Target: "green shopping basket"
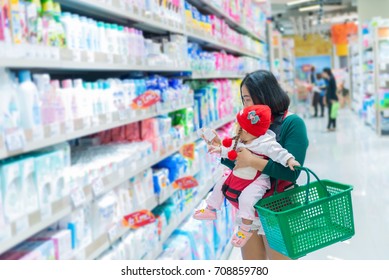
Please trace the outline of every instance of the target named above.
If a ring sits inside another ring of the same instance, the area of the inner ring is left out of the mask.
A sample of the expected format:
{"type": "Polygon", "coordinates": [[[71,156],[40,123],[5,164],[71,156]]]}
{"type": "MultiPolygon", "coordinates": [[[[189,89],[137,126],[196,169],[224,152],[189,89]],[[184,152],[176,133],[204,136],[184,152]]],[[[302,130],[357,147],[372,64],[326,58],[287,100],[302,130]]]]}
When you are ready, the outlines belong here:
{"type": "Polygon", "coordinates": [[[258,213],[270,247],[284,255],[292,259],[296,259],[306,255],[312,252],[340,241],[348,240],[355,234],[351,195],[352,186],[339,183],[327,180],[321,180],[310,169],[303,167],[294,167],[306,172],[307,176],[307,184],[303,186],[299,186],[295,185],[295,188],[279,193],[275,193],[271,196],[258,201],[255,207],[258,213]],[[318,180],[310,183],[310,173],[318,180]]]}

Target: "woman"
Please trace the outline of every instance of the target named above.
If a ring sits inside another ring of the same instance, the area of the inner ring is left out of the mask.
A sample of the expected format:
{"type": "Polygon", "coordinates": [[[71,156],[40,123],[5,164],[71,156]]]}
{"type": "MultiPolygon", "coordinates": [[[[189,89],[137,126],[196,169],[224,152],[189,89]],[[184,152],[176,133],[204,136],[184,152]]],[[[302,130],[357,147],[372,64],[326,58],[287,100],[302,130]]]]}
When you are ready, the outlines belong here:
{"type": "Polygon", "coordinates": [[[328,121],[327,130],[330,131],[335,131],[336,129],[336,118],[331,118],[331,114],[332,106],[334,103],[338,101],[337,91],[337,87],[335,77],[334,77],[330,68],[324,68],[323,70],[322,77],[328,81],[327,86],[326,97],[326,101],[328,108],[328,121]]]}
{"type": "MultiPolygon", "coordinates": [[[[296,115],[288,112],[290,101],[288,96],[281,88],[273,74],[270,71],[260,70],[247,75],[241,84],[241,96],[244,107],[255,105],[268,105],[272,112],[273,121],[270,128],[277,136],[277,141],[294,156],[297,161],[303,165],[308,145],[308,139],[305,125],[302,119],[296,115]]],[[[272,161],[263,159],[252,154],[247,150],[243,149],[238,152],[237,160],[233,162],[226,160],[222,162],[230,168],[252,167],[273,178],[279,180],[277,191],[282,191],[297,179],[299,173],[272,161]]],[[[257,233],[253,235],[241,250],[243,259],[248,260],[277,259],[286,259],[288,258],[269,248],[262,227],[257,233]]],[[[274,191],[274,181],[272,188],[264,197],[271,195],[274,191]]],[[[220,144],[220,138],[215,138],[214,143],[220,144]]]]}
{"type": "Polygon", "coordinates": [[[316,80],[314,90],[313,107],[314,105],[314,117],[318,117],[318,105],[320,105],[321,113],[320,117],[324,117],[324,99],[323,101],[325,94],[326,84],[320,73],[317,73],[316,78],[316,80]]]}

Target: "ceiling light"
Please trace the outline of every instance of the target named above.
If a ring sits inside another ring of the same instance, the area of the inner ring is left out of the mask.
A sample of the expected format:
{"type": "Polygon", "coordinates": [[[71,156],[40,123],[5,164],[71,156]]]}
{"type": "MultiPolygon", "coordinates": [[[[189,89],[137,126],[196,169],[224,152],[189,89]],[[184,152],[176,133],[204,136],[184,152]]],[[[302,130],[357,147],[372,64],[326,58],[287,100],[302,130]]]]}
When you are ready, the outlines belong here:
{"type": "Polygon", "coordinates": [[[320,9],[320,5],[314,5],[312,6],[304,7],[299,9],[299,13],[300,12],[315,11],[320,9]]]}
{"type": "Polygon", "coordinates": [[[295,0],[297,1],[292,1],[285,3],[289,6],[301,4],[308,2],[314,1],[312,0],[295,0]]]}

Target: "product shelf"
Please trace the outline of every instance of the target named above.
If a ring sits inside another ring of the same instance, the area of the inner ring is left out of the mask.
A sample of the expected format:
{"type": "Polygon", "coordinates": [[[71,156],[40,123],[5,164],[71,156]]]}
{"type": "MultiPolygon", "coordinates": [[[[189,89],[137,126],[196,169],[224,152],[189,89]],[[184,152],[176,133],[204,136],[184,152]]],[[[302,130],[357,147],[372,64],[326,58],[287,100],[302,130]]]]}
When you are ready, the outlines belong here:
{"type": "Polygon", "coordinates": [[[251,37],[264,43],[266,43],[265,37],[258,34],[257,34],[253,31],[247,26],[243,23],[239,22],[237,22],[229,15],[224,11],[211,2],[203,0],[190,0],[191,3],[206,10],[210,13],[214,14],[219,17],[225,20],[231,28],[233,28],[251,37]]]}
{"type": "Polygon", "coordinates": [[[129,11],[123,7],[125,1],[117,0],[113,0],[111,5],[104,4],[103,1],[91,0],[58,0],[63,5],[84,12],[85,10],[91,13],[97,14],[101,17],[103,15],[108,19],[112,21],[112,19],[136,22],[142,29],[155,32],[164,33],[167,31],[170,32],[182,34],[185,34],[185,31],[183,27],[178,25],[174,25],[174,23],[164,19],[148,14],[144,11],[142,11],[137,7],[133,5],[133,11],[129,11]]]}
{"type": "MultiPolygon", "coordinates": [[[[191,143],[199,139],[196,133],[186,139],[180,144],[157,158],[145,163],[139,167],[131,166],[126,169],[122,168],[107,177],[116,178],[106,184],[108,178],[103,179],[104,186],[102,191],[98,196],[108,192],[138,174],[147,169],[171,155],[179,151],[180,147],[188,143],[191,143]]],[[[108,233],[101,236],[85,248],[75,254],[77,259],[95,259],[111,246],[116,241],[122,237],[129,229],[117,226],[117,229],[114,230],[115,234],[108,233]]],[[[151,210],[158,206],[157,197],[152,197],[138,210],[147,209],[151,210]]],[[[217,122],[212,126],[213,130],[219,128],[231,122],[235,117],[229,116],[217,122]]],[[[90,202],[93,198],[91,190],[92,186],[88,185],[83,188],[87,199],[85,202],[90,202]]],[[[198,172],[194,172],[188,175],[192,175],[198,172]]]]}
{"type": "Polygon", "coordinates": [[[192,72],[192,76],[188,79],[194,80],[205,79],[240,79],[244,78],[245,74],[230,72],[229,72],[221,71],[223,72],[217,71],[213,72],[205,73],[192,72]]]}
{"type": "MultiPolygon", "coordinates": [[[[176,25],[164,17],[160,17],[154,14],[139,10],[135,6],[132,12],[126,10],[120,5],[121,1],[117,0],[113,0],[112,6],[105,5],[101,2],[94,0],[60,0],[59,2],[65,6],[69,6],[73,9],[77,9],[83,11],[88,10],[88,12],[97,14],[101,17],[101,14],[107,16],[111,21],[113,16],[119,19],[132,21],[137,23],[135,26],[141,29],[159,33],[171,32],[186,35],[191,39],[203,43],[207,43],[211,47],[218,49],[224,49],[232,53],[251,56],[257,58],[263,58],[263,56],[249,51],[239,49],[238,47],[230,47],[227,43],[219,42],[210,38],[197,35],[193,32],[185,28],[185,23],[181,25],[176,25]]],[[[246,31],[249,35],[253,37],[252,33],[248,32],[247,28],[241,25],[237,25],[242,29],[246,31]]],[[[254,36],[256,38],[265,41],[261,38],[254,36]]]]}
{"type": "Polygon", "coordinates": [[[91,71],[95,72],[102,71],[130,71],[153,72],[190,72],[189,67],[169,65],[151,66],[139,64],[130,64],[125,62],[121,57],[115,58],[115,61],[123,61],[123,63],[96,62],[80,61],[73,61],[49,59],[41,58],[42,59],[23,58],[0,57],[0,67],[16,69],[45,69],[61,71],[91,71]]]}
{"type": "Polygon", "coordinates": [[[244,55],[260,59],[264,59],[264,56],[260,54],[255,53],[251,51],[239,48],[228,44],[228,42],[221,42],[215,39],[190,28],[191,27],[187,27],[187,33],[189,40],[191,40],[215,49],[222,50],[224,50],[233,54],[240,55],[244,55]]]}
{"type": "Polygon", "coordinates": [[[78,119],[73,122],[74,131],[70,132],[66,130],[67,124],[63,123],[52,126],[46,126],[41,128],[43,131],[43,138],[35,138],[34,136],[35,132],[28,130],[23,131],[26,140],[24,146],[19,149],[11,151],[7,151],[6,146],[0,136],[0,159],[2,159],[32,151],[67,141],[96,133],[147,119],[178,110],[193,106],[193,101],[189,102],[186,99],[184,104],[180,103],[169,104],[165,107],[158,106],[154,106],[149,110],[142,110],[136,111],[126,110],[122,112],[115,112],[109,117],[106,115],[99,115],[99,124],[91,127],[86,127],[85,124],[89,122],[84,119],[78,119]]]}
{"type": "Polygon", "coordinates": [[[18,222],[14,222],[10,225],[10,229],[11,238],[4,240],[0,243],[0,254],[1,254],[12,248],[28,238],[38,233],[43,229],[48,227],[52,224],[69,215],[72,211],[71,205],[68,202],[68,197],[57,202],[52,203],[51,208],[53,214],[48,217],[44,217],[40,210],[22,218],[18,222]]]}

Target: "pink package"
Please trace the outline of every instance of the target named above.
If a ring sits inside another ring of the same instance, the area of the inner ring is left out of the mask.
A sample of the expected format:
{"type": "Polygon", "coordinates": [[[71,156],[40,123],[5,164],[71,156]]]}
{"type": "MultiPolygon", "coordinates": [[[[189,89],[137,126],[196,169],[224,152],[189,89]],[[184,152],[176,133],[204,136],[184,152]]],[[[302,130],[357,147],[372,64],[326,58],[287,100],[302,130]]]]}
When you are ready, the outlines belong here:
{"type": "Polygon", "coordinates": [[[125,132],[126,136],[125,137],[127,141],[139,141],[141,140],[141,136],[140,132],[141,132],[140,122],[135,122],[137,123],[132,123],[130,124],[125,126],[125,132]]]}
{"type": "Polygon", "coordinates": [[[112,129],[112,140],[115,142],[122,142],[126,140],[126,131],[124,126],[123,126],[121,127],[120,127],[112,129]]]}
{"type": "Polygon", "coordinates": [[[148,140],[156,138],[158,133],[158,124],[156,120],[157,119],[150,118],[152,119],[147,119],[142,121],[141,124],[141,139],[144,140],[148,140]]]}
{"type": "Polygon", "coordinates": [[[112,131],[110,130],[105,130],[107,131],[103,131],[98,134],[99,140],[100,138],[100,143],[103,144],[107,144],[111,142],[112,142],[112,131]]]}

